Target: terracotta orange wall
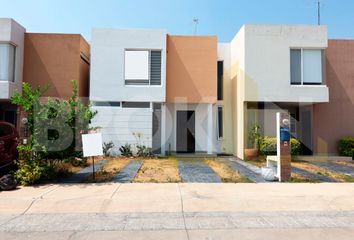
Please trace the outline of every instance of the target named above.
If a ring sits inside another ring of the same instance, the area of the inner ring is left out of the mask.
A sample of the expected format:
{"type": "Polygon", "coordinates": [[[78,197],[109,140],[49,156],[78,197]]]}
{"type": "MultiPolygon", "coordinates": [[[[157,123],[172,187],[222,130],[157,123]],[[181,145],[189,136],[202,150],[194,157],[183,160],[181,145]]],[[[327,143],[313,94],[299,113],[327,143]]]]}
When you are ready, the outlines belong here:
{"type": "Polygon", "coordinates": [[[80,58],[80,64],[79,73],[80,71],[79,80],[79,88],[78,90],[79,96],[89,97],[89,86],[90,66],[90,46],[86,41],[85,39],[81,37],[80,40],[80,51],[82,56],[80,58]],[[86,59],[87,60],[89,61],[87,63],[86,59]]]}
{"type": "Polygon", "coordinates": [[[326,52],[326,79],[329,90],[329,103],[317,104],[314,105],[313,120],[315,151],[319,154],[338,154],[338,142],[341,137],[350,135],[354,137],[354,40],[329,40],[326,52]]]}
{"type": "Polygon", "coordinates": [[[45,95],[46,96],[65,98],[70,98],[72,90],[71,80],[78,80],[79,95],[82,96],[88,97],[89,66],[81,60],[80,53],[82,52],[89,56],[89,44],[78,34],[52,34],[30,33],[26,33],[25,37],[24,70],[24,81],[29,83],[35,87],[39,85],[42,86],[48,84],[49,88],[45,95]]]}
{"type": "Polygon", "coordinates": [[[167,36],[167,63],[166,94],[167,102],[209,103],[213,103],[217,101],[217,37],[213,36],[167,36]]]}

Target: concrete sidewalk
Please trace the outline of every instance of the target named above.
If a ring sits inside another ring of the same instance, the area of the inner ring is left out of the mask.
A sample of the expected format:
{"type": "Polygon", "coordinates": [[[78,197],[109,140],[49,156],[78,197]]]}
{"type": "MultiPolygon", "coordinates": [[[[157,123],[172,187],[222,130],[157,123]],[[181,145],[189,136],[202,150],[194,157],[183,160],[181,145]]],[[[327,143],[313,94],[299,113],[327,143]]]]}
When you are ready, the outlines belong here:
{"type": "Polygon", "coordinates": [[[347,183],[337,184],[333,183],[313,184],[199,184],[126,184],[113,183],[109,184],[69,184],[26,187],[10,192],[0,192],[0,239],[49,239],[95,239],[99,238],[118,239],[206,239],[253,239],[272,239],[276,236],[282,239],[295,239],[301,237],[301,239],[352,239],[354,232],[354,184],[347,183]],[[265,234],[271,234],[271,236],[264,238],[265,234]]]}

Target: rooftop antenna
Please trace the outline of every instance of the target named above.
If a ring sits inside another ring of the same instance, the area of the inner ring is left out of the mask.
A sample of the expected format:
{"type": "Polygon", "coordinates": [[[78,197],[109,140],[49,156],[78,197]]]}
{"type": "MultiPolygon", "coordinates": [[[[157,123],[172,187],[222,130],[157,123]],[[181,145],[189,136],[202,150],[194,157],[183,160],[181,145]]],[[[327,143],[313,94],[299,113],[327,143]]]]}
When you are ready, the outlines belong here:
{"type": "Polygon", "coordinates": [[[317,9],[318,21],[318,25],[321,25],[321,0],[317,0],[317,9]]]}
{"type": "Polygon", "coordinates": [[[194,35],[198,34],[197,33],[197,28],[199,23],[199,19],[197,18],[193,18],[193,22],[195,26],[194,27],[194,35]]]}

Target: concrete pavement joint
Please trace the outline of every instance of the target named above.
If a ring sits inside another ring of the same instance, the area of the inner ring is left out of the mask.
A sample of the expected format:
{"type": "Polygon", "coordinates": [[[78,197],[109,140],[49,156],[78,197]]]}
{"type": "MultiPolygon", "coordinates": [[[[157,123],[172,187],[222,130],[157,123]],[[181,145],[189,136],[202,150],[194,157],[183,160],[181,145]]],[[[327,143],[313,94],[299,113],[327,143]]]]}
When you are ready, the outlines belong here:
{"type": "Polygon", "coordinates": [[[16,216],[15,216],[12,218],[11,218],[3,223],[0,224],[0,228],[1,227],[6,224],[7,224],[21,216],[25,215],[36,201],[40,199],[44,199],[42,198],[47,194],[51,193],[52,192],[58,188],[59,188],[59,185],[55,187],[54,188],[49,190],[50,191],[44,192],[45,193],[39,195],[38,197],[33,198],[31,202],[27,208],[21,213],[16,216]]]}
{"type": "Polygon", "coordinates": [[[121,183],[119,184],[118,185],[110,197],[111,200],[113,197],[117,192],[121,186],[122,184],[121,183]]]}
{"type": "Polygon", "coordinates": [[[180,187],[180,184],[177,184],[180,196],[181,208],[183,220],[185,230],[187,237],[188,240],[190,240],[189,233],[187,229],[186,220],[185,218],[184,207],[183,199],[180,187]]]}

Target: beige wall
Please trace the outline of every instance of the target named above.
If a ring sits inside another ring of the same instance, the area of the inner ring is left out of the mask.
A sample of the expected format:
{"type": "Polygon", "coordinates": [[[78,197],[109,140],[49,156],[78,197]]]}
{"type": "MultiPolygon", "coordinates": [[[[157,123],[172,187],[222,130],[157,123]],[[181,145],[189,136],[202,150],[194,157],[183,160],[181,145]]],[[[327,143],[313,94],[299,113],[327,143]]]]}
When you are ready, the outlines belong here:
{"type": "Polygon", "coordinates": [[[213,36],[167,36],[167,73],[166,94],[167,102],[172,103],[184,102],[193,103],[215,103],[217,100],[217,37],[213,36]]]}
{"type": "Polygon", "coordinates": [[[33,87],[49,85],[49,90],[43,95],[46,96],[65,98],[70,98],[72,91],[71,80],[77,80],[78,82],[79,96],[88,97],[89,71],[89,66],[80,56],[81,51],[87,57],[89,58],[89,44],[78,34],[52,34],[26,33],[25,38],[24,77],[24,82],[30,83],[33,87]]]}
{"type": "Polygon", "coordinates": [[[313,110],[313,130],[315,153],[333,155],[338,153],[338,142],[341,137],[351,135],[349,136],[354,136],[354,57],[354,40],[329,40],[326,52],[326,79],[329,90],[329,103],[315,104],[313,110]]]}

